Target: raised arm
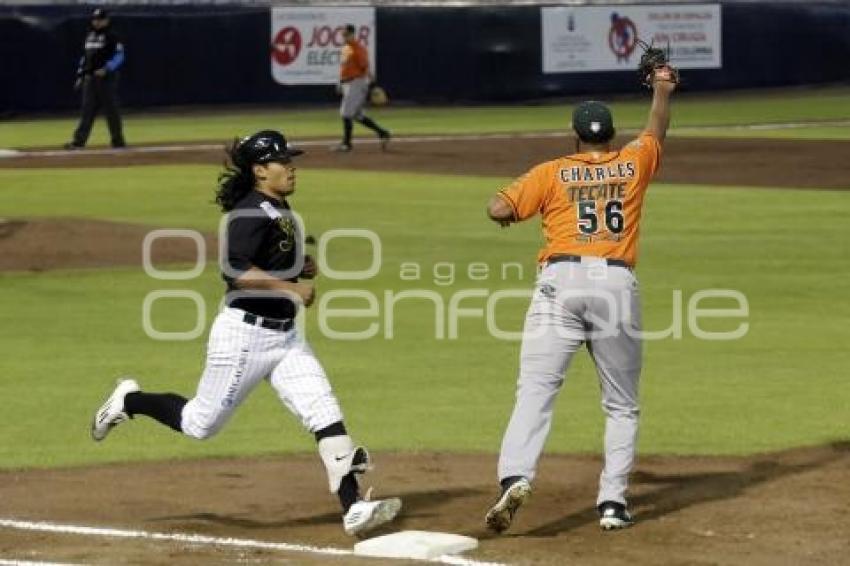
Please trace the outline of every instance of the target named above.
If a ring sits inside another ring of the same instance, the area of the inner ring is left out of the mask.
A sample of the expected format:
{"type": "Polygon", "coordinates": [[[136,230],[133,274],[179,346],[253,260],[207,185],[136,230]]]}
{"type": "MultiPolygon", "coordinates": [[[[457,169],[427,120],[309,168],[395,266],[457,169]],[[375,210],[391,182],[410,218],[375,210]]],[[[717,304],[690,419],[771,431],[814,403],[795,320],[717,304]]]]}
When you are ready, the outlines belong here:
{"type": "Polygon", "coordinates": [[[645,131],[652,135],[661,143],[663,143],[669,126],[670,118],[670,96],[676,87],[675,77],[673,72],[669,67],[661,68],[655,70],[652,80],[653,96],[652,103],[645,131]]]}

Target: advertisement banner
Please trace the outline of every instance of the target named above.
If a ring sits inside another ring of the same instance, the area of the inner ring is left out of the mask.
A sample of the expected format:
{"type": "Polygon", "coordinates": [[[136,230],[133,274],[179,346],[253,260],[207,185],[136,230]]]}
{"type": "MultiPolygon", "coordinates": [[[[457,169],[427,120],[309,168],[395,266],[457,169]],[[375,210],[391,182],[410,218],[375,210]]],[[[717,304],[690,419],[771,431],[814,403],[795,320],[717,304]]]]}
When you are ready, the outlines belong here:
{"type": "Polygon", "coordinates": [[[638,46],[638,39],[665,48],[669,45],[671,63],[681,69],[721,68],[721,6],[717,4],[669,4],[665,5],[632,5],[549,7],[541,8],[542,40],[542,68],[544,73],[551,73],[635,70],[643,50],[638,46]]]}
{"type": "Polygon", "coordinates": [[[355,24],[357,39],[368,49],[371,71],[375,73],[375,52],[376,38],[375,9],[370,7],[353,8],[310,7],[273,7],[271,13],[271,71],[275,82],[285,85],[316,85],[337,83],[339,78],[340,50],[344,44],[343,31],[347,24],[355,24]]]}

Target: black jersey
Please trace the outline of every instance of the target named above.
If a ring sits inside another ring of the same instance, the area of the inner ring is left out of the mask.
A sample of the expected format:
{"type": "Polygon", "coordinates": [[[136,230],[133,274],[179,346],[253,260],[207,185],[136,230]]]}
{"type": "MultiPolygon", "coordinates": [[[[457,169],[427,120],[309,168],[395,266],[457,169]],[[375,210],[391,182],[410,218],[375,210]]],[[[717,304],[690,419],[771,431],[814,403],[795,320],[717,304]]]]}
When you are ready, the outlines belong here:
{"type": "MultiPolygon", "coordinates": [[[[114,62],[118,53],[124,50],[120,40],[110,27],[99,30],[91,28],[86,36],[84,46],[84,53],[80,63],[78,75],[89,75],[102,68],[106,67],[107,63],[114,62]]],[[[113,72],[120,64],[120,60],[114,68],[107,68],[113,72]]]]}
{"type": "Polygon", "coordinates": [[[261,316],[278,319],[294,319],[297,308],[293,301],[281,295],[269,296],[269,291],[258,291],[238,290],[234,284],[235,279],[253,266],[283,280],[297,282],[297,276],[303,267],[303,248],[297,226],[287,201],[279,201],[253,189],[237,202],[228,219],[226,261],[229,269],[222,273],[228,288],[227,305],[261,316]]]}

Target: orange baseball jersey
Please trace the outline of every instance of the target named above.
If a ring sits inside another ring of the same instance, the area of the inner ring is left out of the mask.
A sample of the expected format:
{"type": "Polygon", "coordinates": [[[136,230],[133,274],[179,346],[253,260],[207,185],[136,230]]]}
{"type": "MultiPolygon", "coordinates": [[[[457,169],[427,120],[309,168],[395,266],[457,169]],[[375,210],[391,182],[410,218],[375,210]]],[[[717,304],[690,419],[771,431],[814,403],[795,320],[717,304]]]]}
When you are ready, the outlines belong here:
{"type": "Polygon", "coordinates": [[[515,218],[522,221],[541,213],[545,245],[538,254],[538,261],[542,263],[554,255],[563,254],[621,259],[631,266],[636,264],[641,211],[646,190],[660,163],[661,146],[654,136],[645,132],[619,151],[598,154],[596,159],[589,153],[574,154],[540,164],[498,193],[513,209],[515,218]]]}
{"type": "Polygon", "coordinates": [[[341,51],[340,80],[344,82],[366,75],[368,72],[369,64],[368,53],[365,47],[359,42],[355,40],[346,44],[341,51]]]}

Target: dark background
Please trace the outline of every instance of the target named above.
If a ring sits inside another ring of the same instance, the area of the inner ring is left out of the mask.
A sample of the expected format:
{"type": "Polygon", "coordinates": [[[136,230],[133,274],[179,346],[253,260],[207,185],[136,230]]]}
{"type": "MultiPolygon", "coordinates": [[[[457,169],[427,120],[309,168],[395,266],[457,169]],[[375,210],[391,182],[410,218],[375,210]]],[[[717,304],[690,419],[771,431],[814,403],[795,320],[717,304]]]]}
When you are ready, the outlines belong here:
{"type": "MultiPolygon", "coordinates": [[[[377,7],[376,14],[378,31],[377,62],[379,79],[394,99],[415,102],[499,102],[634,90],[634,82],[624,81],[622,72],[572,73],[545,75],[541,72],[541,32],[539,6],[494,7],[377,7]]],[[[120,93],[124,107],[202,104],[302,104],[335,102],[337,98],[331,86],[285,86],[274,83],[270,70],[270,8],[263,6],[126,6],[113,9],[113,26],[125,41],[127,60],[121,74],[120,93]]],[[[687,90],[713,90],[850,81],[850,2],[768,2],[722,1],[722,69],[686,71],[687,90]]],[[[6,115],[67,110],[78,106],[78,96],[71,89],[92,5],[54,6],[0,6],[0,113],[6,115]]]]}

